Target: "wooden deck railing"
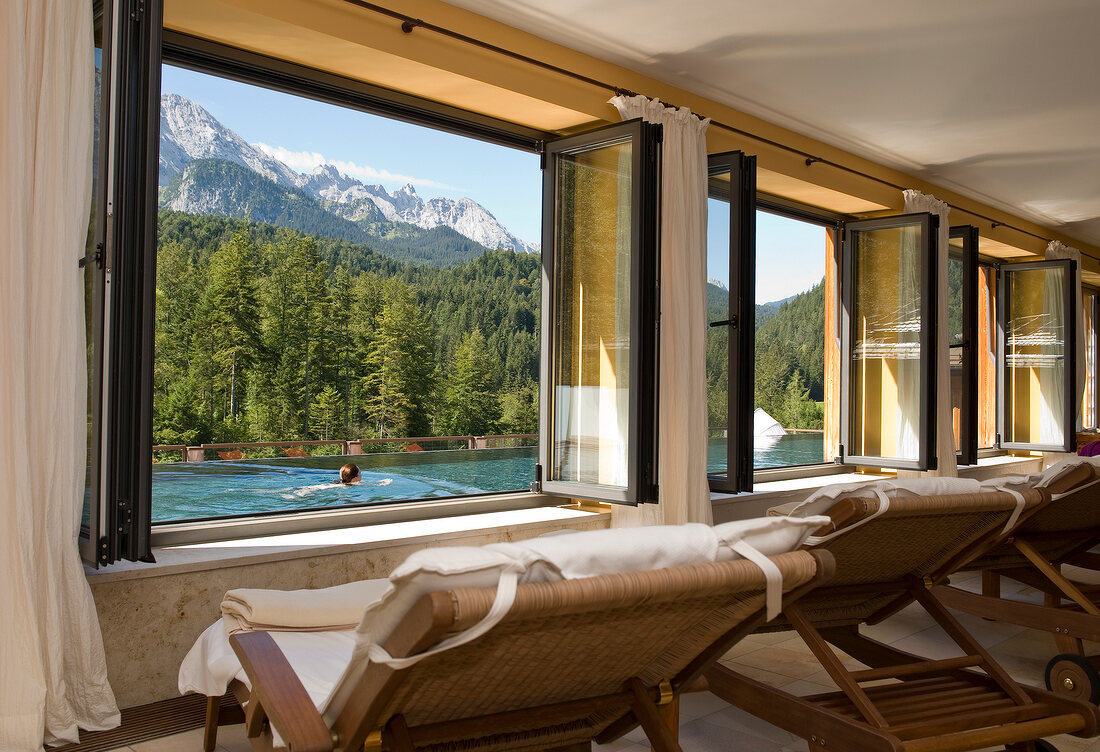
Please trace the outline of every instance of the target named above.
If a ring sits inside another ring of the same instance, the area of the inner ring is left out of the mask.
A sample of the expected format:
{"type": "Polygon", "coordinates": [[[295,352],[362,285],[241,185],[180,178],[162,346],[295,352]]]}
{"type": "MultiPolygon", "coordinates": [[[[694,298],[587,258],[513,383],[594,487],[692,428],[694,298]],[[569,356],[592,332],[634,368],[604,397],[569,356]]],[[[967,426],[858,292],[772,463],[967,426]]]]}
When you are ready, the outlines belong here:
{"type": "MultiPolygon", "coordinates": [[[[198,462],[205,461],[207,451],[230,450],[230,452],[219,452],[220,455],[230,454],[234,450],[239,451],[251,448],[278,448],[289,449],[313,446],[331,445],[340,447],[339,455],[362,455],[364,445],[391,444],[402,444],[407,448],[411,446],[418,447],[412,451],[420,451],[419,444],[432,442],[461,441],[466,442],[468,449],[487,449],[492,441],[503,439],[536,439],[538,434],[502,434],[481,436],[469,435],[374,438],[348,440],[344,439],[250,442],[205,443],[193,446],[179,444],[155,445],[151,448],[155,452],[168,451],[180,451],[184,462],[198,462]]],[[[223,456],[222,459],[243,459],[243,451],[241,457],[223,456]]]]}

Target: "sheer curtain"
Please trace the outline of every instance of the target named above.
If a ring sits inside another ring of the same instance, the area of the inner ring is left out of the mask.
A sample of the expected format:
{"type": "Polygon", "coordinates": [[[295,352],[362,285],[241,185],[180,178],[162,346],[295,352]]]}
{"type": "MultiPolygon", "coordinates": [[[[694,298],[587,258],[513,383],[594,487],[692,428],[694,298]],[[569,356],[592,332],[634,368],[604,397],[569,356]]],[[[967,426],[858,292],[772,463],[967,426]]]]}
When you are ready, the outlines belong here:
{"type": "MultiPolygon", "coordinates": [[[[1082,258],[1079,250],[1068,246],[1059,241],[1051,241],[1046,249],[1045,258],[1049,260],[1070,259],[1076,261],[1076,275],[1073,281],[1077,315],[1075,343],[1065,343],[1067,354],[1074,347],[1077,354],[1075,380],[1078,399],[1078,407],[1076,419],[1076,427],[1079,431],[1083,425],[1083,402],[1081,398],[1084,393],[1086,377],[1086,354],[1084,334],[1085,330],[1082,281],[1082,258]]],[[[1052,438],[1056,444],[1062,442],[1061,421],[1062,412],[1058,412],[1056,424],[1058,428],[1052,438]]],[[[1060,291],[1050,306],[1060,314],[1061,310],[1061,296],[1060,291]]],[[[1060,379],[1056,378],[1059,392],[1063,389],[1060,379]]]]}
{"type": "Polygon", "coordinates": [[[99,624],[77,547],[83,493],[86,446],[86,373],[82,274],[76,262],[83,255],[90,205],[94,60],[90,3],[71,0],[4,0],[0,5],[0,163],[0,428],[4,443],[0,461],[0,595],[4,615],[0,640],[0,750],[37,750],[46,744],[77,740],[77,728],[102,729],[119,725],[119,714],[108,683],[99,624]]]}
{"type": "Polygon", "coordinates": [[[929,212],[939,217],[939,228],[937,240],[937,263],[938,271],[936,283],[938,305],[936,315],[937,336],[935,358],[936,388],[936,434],[934,455],[937,459],[937,468],[920,474],[930,476],[958,476],[957,459],[953,433],[952,406],[950,387],[950,349],[947,308],[948,293],[949,239],[950,232],[949,205],[929,195],[911,189],[904,191],[905,213],[929,212]]]}
{"type": "Polygon", "coordinates": [[[661,209],[660,307],[661,315],[658,436],[660,504],[635,507],[613,506],[613,525],[620,527],[654,524],[712,523],[712,514],[706,471],[707,437],[707,414],[705,373],[707,161],[705,135],[709,120],[701,120],[685,108],[674,110],[643,96],[617,96],[610,100],[624,120],[640,118],[663,125],[661,209]]]}

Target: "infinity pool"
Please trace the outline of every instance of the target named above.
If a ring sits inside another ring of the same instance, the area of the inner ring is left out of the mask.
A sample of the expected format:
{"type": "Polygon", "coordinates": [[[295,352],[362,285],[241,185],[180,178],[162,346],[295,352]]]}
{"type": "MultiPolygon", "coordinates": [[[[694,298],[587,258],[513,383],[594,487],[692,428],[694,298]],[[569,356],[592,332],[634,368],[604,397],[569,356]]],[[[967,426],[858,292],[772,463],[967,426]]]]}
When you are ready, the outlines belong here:
{"type": "Polygon", "coordinates": [[[436,451],[408,453],[155,464],[152,476],[152,517],[157,522],[326,507],[528,489],[534,478],[537,447],[436,451]],[[338,468],[351,460],[361,468],[362,483],[346,486],[338,483],[338,468]]]}

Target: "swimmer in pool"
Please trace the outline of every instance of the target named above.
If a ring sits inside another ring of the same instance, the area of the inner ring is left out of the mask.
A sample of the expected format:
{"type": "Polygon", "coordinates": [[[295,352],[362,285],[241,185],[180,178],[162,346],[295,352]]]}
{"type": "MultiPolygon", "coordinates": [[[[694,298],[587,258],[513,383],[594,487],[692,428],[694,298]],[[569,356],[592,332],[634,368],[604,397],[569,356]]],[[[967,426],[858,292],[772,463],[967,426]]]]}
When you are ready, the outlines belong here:
{"type": "Polygon", "coordinates": [[[341,483],[346,485],[351,484],[358,484],[361,480],[361,475],[359,467],[353,463],[347,463],[340,468],[339,474],[341,483]]]}

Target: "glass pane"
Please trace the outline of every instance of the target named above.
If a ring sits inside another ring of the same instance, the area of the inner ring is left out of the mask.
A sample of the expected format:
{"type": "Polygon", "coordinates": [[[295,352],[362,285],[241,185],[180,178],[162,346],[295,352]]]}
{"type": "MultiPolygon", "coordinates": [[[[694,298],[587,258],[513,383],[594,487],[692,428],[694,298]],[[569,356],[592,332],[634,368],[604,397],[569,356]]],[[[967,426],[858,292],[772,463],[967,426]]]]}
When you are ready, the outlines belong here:
{"type": "Polygon", "coordinates": [[[154,333],[152,515],[155,522],[513,491],[529,488],[538,461],[541,265],[539,237],[542,173],[533,154],[165,64],[162,68],[159,212],[154,333]],[[360,468],[359,482],[339,482],[345,462],[360,468]]]}
{"type": "Polygon", "coordinates": [[[1062,445],[1065,437],[1065,345],[1064,310],[1065,269],[1059,266],[1050,268],[1017,270],[1003,270],[1006,275],[1007,321],[1005,329],[1005,400],[1006,409],[1004,442],[1049,445],[1062,445]]]}
{"type": "Polygon", "coordinates": [[[959,238],[950,238],[951,254],[948,261],[948,294],[946,303],[948,315],[949,369],[952,414],[952,429],[956,451],[961,450],[961,430],[964,399],[964,380],[965,333],[963,327],[963,275],[964,265],[962,259],[954,254],[963,252],[963,240],[959,238]]]}
{"type": "Polygon", "coordinates": [[[552,371],[553,414],[551,418],[552,479],[626,488],[628,481],[630,339],[631,203],[631,143],[626,141],[558,157],[555,281],[555,360],[552,371]]]}
{"type": "MultiPolygon", "coordinates": [[[[84,496],[81,520],[82,526],[89,527],[96,475],[94,464],[97,459],[94,452],[93,439],[95,427],[94,412],[96,408],[95,394],[96,382],[95,346],[96,280],[99,270],[95,263],[86,263],[83,269],[87,375],[86,467],[84,496]]],[[[92,179],[91,202],[85,252],[86,259],[94,256],[97,239],[97,218],[100,154],[100,116],[102,69],[101,28],[96,28],[94,97],[93,106],[94,132],[92,154],[92,179]]]]}
{"type": "Polygon", "coordinates": [[[997,389],[996,298],[995,293],[997,281],[995,267],[982,264],[978,269],[978,331],[976,349],[978,365],[978,448],[992,448],[996,446],[997,416],[997,389]]]}
{"type": "Polygon", "coordinates": [[[831,253],[830,230],[819,225],[758,210],[756,217],[757,235],[755,289],[755,355],[753,465],[757,469],[824,462],[824,434],[826,262],[831,253]]]}
{"type": "Polygon", "coordinates": [[[905,226],[855,232],[850,378],[849,442],[848,455],[893,458],[909,461],[919,460],[920,415],[921,303],[921,239],[919,226],[905,226]]]}
{"type": "Polygon", "coordinates": [[[728,172],[710,178],[710,194],[708,202],[707,259],[707,318],[706,349],[708,420],[708,449],[707,474],[727,475],[729,418],[728,411],[729,355],[730,328],[725,326],[710,327],[709,322],[729,321],[730,221],[729,199],[730,177],[728,172]]]}
{"type": "Polygon", "coordinates": [[[1097,428],[1096,399],[1096,324],[1094,313],[1094,307],[1097,295],[1086,293],[1083,295],[1084,329],[1085,383],[1082,398],[1082,424],[1084,428],[1097,428]]]}

